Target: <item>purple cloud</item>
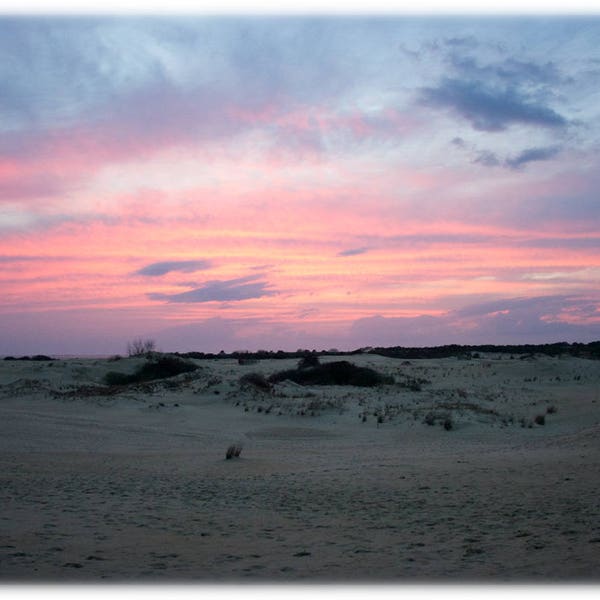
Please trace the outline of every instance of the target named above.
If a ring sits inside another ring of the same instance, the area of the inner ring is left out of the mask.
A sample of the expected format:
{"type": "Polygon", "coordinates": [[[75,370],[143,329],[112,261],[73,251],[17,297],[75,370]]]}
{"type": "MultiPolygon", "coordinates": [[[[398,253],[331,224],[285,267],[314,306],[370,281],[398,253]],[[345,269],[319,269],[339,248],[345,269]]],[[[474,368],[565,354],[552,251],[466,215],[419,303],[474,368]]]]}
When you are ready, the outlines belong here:
{"type": "Polygon", "coordinates": [[[505,164],[512,169],[518,169],[529,162],[549,160],[561,152],[561,148],[557,146],[553,146],[551,147],[546,147],[530,148],[521,152],[513,158],[506,159],[505,164]]]}
{"type": "Polygon", "coordinates": [[[363,254],[369,251],[369,248],[365,247],[359,247],[361,248],[347,249],[349,250],[340,251],[337,255],[337,256],[344,257],[353,256],[363,254]]]}
{"type": "Polygon", "coordinates": [[[187,261],[168,261],[152,263],[136,271],[134,274],[148,276],[161,276],[173,271],[188,273],[208,269],[212,266],[209,260],[189,260],[187,261]]]}
{"type": "Polygon", "coordinates": [[[161,300],[173,303],[229,302],[260,298],[266,296],[276,295],[275,291],[267,289],[268,282],[262,281],[255,281],[259,276],[254,275],[245,277],[228,280],[215,280],[206,282],[203,286],[183,293],[173,294],[152,293],[147,296],[153,300],[161,300]]]}
{"type": "Polygon", "coordinates": [[[525,95],[509,87],[502,89],[498,87],[487,86],[478,81],[466,81],[450,78],[445,78],[435,87],[421,88],[421,99],[426,105],[450,109],[469,121],[476,130],[493,132],[502,131],[512,124],[519,123],[553,128],[564,127],[567,123],[565,118],[540,102],[535,102],[525,95]]]}

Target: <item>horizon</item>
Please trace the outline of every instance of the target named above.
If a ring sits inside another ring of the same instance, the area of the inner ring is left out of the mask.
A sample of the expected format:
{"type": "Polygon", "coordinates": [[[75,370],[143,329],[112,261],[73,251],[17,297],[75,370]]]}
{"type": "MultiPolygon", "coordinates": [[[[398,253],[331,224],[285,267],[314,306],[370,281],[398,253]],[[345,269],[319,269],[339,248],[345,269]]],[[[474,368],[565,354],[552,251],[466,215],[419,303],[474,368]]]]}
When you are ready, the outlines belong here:
{"type": "Polygon", "coordinates": [[[600,211],[598,206],[600,117],[597,98],[600,75],[600,17],[358,16],[159,16],[69,17],[43,16],[0,17],[2,60],[0,132],[0,355],[109,355],[122,353],[131,338],[152,338],[163,351],[227,352],[273,348],[290,352],[302,348],[425,347],[449,345],[583,343],[600,340],[600,211]]]}

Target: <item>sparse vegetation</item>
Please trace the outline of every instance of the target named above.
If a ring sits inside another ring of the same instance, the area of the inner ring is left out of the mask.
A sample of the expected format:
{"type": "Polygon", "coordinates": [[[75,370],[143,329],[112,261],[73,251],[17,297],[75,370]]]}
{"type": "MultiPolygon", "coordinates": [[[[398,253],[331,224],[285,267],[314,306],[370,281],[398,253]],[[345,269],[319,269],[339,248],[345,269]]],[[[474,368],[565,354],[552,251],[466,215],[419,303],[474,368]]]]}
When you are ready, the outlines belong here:
{"type": "Polygon", "coordinates": [[[557,411],[556,407],[553,405],[552,405],[548,407],[546,411],[548,415],[549,414],[555,414],[557,411]]]}
{"type": "Polygon", "coordinates": [[[534,421],[537,425],[541,425],[541,426],[545,425],[545,415],[537,415],[534,420],[534,421]]]}

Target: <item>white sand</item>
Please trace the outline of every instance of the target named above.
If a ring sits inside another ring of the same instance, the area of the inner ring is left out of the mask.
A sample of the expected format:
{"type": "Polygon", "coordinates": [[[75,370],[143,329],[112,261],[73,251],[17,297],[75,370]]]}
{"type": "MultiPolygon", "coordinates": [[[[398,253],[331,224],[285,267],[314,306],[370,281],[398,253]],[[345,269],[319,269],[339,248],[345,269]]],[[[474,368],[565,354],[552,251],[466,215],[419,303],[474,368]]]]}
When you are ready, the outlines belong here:
{"type": "Polygon", "coordinates": [[[344,359],[394,375],[396,384],[374,389],[350,387],[303,387],[285,381],[270,394],[240,387],[239,377],[255,370],[267,375],[296,365],[296,360],[270,360],[242,367],[232,360],[197,361],[200,371],[111,396],[97,394],[106,371],[131,371],[142,359],[33,362],[0,360],[0,581],[248,581],[391,581],[398,582],[489,581],[599,581],[600,570],[600,362],[581,359],[538,357],[532,360],[493,355],[470,361],[454,359],[401,361],[367,354],[344,359]],[[239,441],[244,446],[240,459],[225,460],[226,446],[239,441]],[[420,392],[406,388],[407,378],[424,378],[420,392]],[[422,423],[426,414],[433,411],[439,420],[432,427],[422,423]],[[447,432],[440,423],[450,414],[455,428],[447,432]],[[535,416],[544,414],[545,425],[527,426],[535,416]]]}

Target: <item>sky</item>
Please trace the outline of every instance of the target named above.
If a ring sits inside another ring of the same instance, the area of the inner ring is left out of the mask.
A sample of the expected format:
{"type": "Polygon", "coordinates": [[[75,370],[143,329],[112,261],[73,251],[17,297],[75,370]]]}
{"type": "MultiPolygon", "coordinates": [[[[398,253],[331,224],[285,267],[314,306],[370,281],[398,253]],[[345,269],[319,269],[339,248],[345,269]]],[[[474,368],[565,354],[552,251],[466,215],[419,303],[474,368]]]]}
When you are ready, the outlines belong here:
{"type": "Polygon", "coordinates": [[[144,16],[3,15],[0,23],[0,355],[123,353],[133,337],[153,338],[161,351],[352,349],[365,346],[587,342],[600,339],[600,16],[482,16],[348,15],[144,16]]]}

